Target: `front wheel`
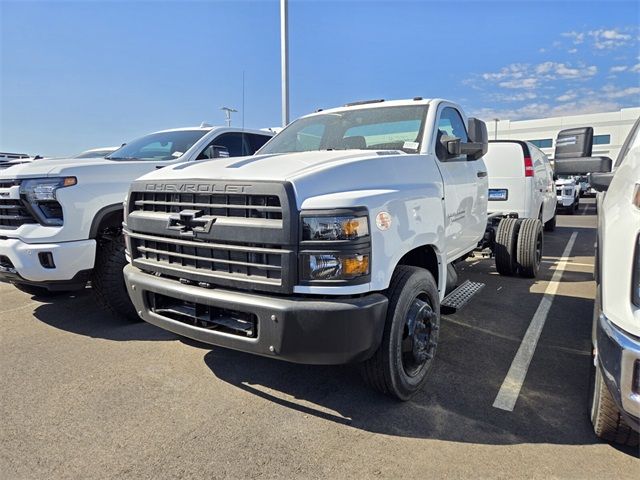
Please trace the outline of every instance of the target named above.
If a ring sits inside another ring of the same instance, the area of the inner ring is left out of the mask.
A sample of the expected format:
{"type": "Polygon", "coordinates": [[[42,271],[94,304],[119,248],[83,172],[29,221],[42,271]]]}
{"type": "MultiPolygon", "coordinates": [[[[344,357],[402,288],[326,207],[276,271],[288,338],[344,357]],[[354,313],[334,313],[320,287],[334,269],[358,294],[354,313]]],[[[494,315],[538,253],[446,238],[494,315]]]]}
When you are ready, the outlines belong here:
{"type": "Polygon", "coordinates": [[[633,431],[625,422],[620,413],[604,381],[599,367],[592,364],[591,371],[590,410],[590,415],[595,434],[603,440],[629,446],[638,446],[638,433],[633,431]]]}
{"type": "Polygon", "coordinates": [[[409,400],[422,388],[426,381],[434,360],[437,344],[440,325],[440,310],[438,290],[434,278],[430,272],[422,268],[400,265],[394,273],[387,294],[389,301],[382,342],[373,356],[361,365],[361,372],[366,382],[374,389],[403,401],[409,400]]]}
{"type": "Polygon", "coordinates": [[[92,285],[99,304],[115,315],[133,321],[140,321],[128,294],[123,274],[123,269],[126,264],[124,238],[121,235],[102,239],[98,247],[92,285]]]}

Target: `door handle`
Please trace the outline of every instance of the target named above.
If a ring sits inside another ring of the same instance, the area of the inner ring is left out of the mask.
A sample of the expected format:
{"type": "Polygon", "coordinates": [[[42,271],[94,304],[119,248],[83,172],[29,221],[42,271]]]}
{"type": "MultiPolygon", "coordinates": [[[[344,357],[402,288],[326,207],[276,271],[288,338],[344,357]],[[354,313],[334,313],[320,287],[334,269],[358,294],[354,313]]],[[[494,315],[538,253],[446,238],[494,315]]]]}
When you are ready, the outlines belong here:
{"type": "Polygon", "coordinates": [[[477,177],[482,178],[482,177],[486,177],[487,175],[487,171],[477,171],[477,177]]]}

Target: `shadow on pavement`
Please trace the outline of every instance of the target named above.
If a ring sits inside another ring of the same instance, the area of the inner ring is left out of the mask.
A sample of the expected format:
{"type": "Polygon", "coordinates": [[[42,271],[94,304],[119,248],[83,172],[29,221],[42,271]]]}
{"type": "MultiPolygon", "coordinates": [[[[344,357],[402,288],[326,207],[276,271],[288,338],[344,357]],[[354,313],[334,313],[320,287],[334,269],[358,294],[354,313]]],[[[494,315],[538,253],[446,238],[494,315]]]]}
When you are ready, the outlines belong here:
{"type": "MultiPolygon", "coordinates": [[[[245,391],[288,408],[365,431],[397,436],[485,444],[549,443],[554,444],[592,444],[598,442],[590,428],[586,405],[589,363],[588,351],[558,348],[549,340],[538,345],[537,356],[547,357],[543,362],[533,362],[514,412],[506,412],[491,406],[520,342],[519,338],[510,338],[445,320],[437,360],[427,385],[411,402],[398,402],[369,389],[360,378],[354,366],[317,366],[299,365],[218,348],[206,353],[204,360],[216,377],[245,391]]],[[[564,297],[562,308],[591,309],[584,299],[564,297]]]]}
{"type": "Polygon", "coordinates": [[[53,327],[72,333],[89,337],[118,341],[136,340],[140,341],[177,340],[178,336],[147,323],[141,320],[137,322],[117,317],[97,306],[90,288],[83,291],[47,299],[39,297],[32,297],[36,302],[48,302],[38,304],[35,308],[33,314],[35,318],[53,327]]]}

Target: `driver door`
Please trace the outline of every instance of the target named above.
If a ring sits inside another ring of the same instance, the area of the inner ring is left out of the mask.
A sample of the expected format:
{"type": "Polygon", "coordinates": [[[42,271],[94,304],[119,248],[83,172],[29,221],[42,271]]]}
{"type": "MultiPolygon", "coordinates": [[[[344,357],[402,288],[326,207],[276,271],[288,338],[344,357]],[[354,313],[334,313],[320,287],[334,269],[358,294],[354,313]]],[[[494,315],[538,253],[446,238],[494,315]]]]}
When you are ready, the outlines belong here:
{"type": "Polygon", "coordinates": [[[482,159],[476,160],[469,160],[465,154],[455,157],[448,155],[442,137],[457,137],[464,143],[468,142],[468,138],[466,126],[462,116],[458,110],[452,106],[442,105],[439,110],[435,138],[435,151],[444,184],[445,231],[447,255],[447,261],[451,261],[474,248],[485,231],[487,218],[486,209],[488,182],[487,171],[482,159]]]}

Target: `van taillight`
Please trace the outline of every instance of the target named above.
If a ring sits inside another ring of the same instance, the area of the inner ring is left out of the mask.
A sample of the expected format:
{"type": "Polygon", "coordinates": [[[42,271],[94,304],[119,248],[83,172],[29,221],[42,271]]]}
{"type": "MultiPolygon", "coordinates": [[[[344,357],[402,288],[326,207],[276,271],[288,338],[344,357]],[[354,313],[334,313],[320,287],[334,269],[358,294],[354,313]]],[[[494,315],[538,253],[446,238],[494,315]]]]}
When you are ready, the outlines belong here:
{"type": "Polygon", "coordinates": [[[525,177],[533,177],[534,175],[533,163],[531,158],[529,157],[524,157],[524,161],[525,177]]]}

